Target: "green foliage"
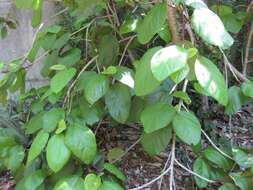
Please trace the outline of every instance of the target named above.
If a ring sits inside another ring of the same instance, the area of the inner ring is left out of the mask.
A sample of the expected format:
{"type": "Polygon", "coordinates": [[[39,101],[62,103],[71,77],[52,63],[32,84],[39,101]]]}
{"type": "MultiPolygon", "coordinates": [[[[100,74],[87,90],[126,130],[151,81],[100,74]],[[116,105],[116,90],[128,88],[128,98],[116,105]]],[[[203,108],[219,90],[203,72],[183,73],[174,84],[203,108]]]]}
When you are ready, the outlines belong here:
{"type": "MultiPolygon", "coordinates": [[[[240,33],[244,23],[245,13],[228,5],[213,5],[211,11],[202,0],[174,0],[178,10],[189,10],[189,19],[177,19],[176,28],[183,29],[181,42],[172,42],[173,31],[168,25],[168,9],[166,2],[148,3],[140,1],[134,1],[72,0],[65,0],[58,3],[64,7],[64,24],[45,27],[36,33],[34,44],[24,57],[8,62],[0,62],[0,69],[5,71],[0,81],[0,103],[6,104],[11,93],[19,93],[19,102],[28,106],[24,125],[20,126],[21,135],[15,130],[0,126],[0,169],[9,169],[17,181],[16,190],[41,190],[45,189],[64,190],[123,190],[126,177],[113,162],[118,161],[125,155],[124,151],[117,147],[106,153],[105,149],[97,150],[102,144],[96,142],[97,130],[104,121],[111,127],[128,127],[132,123],[142,124],[140,142],[144,150],[151,156],[158,155],[167,148],[173,138],[173,145],[187,144],[193,148],[196,157],[192,170],[203,178],[195,176],[196,185],[200,188],[208,187],[208,180],[215,180],[220,182],[219,190],[252,189],[252,150],[232,147],[225,150],[232,155],[222,154],[223,147],[206,147],[206,143],[201,144],[201,131],[206,129],[194,106],[197,102],[196,97],[200,94],[214,98],[220,105],[225,107],[225,113],[231,116],[240,110],[244,104],[252,102],[253,94],[253,82],[247,79],[239,86],[229,82],[221,71],[223,67],[217,63],[221,56],[216,50],[228,49],[233,45],[234,39],[229,33],[240,33]],[[41,58],[42,62],[41,75],[50,81],[45,86],[29,89],[25,86],[26,72],[25,62],[36,63],[41,58]],[[195,31],[196,35],[189,33],[192,38],[190,43],[185,29],[195,31]],[[37,56],[40,51],[45,51],[44,57],[37,56]],[[22,141],[23,136],[30,140],[22,141]],[[184,24],[177,21],[184,20],[184,24]]],[[[16,7],[24,9],[31,9],[33,13],[32,26],[37,27],[41,24],[43,0],[16,0],[16,7]]],[[[15,22],[0,17],[0,35],[5,38],[8,28],[15,29],[15,22]]],[[[178,11],[177,18],[188,16],[178,11]]]]}

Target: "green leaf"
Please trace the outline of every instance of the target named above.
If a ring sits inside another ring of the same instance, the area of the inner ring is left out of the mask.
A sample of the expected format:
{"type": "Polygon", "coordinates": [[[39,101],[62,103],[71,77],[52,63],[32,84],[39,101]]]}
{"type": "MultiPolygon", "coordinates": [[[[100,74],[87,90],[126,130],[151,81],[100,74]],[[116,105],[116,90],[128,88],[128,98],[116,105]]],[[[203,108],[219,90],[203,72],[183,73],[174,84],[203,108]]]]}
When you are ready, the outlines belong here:
{"type": "Polygon", "coordinates": [[[130,110],[131,104],[131,95],[128,87],[124,85],[120,84],[116,84],[112,86],[105,96],[105,103],[109,111],[109,112],[113,119],[120,123],[125,123],[128,118],[130,110]]]}
{"type": "Polygon", "coordinates": [[[230,183],[226,183],[220,187],[219,188],[218,190],[237,190],[237,188],[234,184],[230,183]]]}
{"type": "Polygon", "coordinates": [[[42,18],[42,14],[43,0],[36,0],[32,2],[36,2],[33,5],[33,13],[32,22],[32,26],[35,27],[39,26],[39,25],[41,22],[42,18]]]}
{"type": "Polygon", "coordinates": [[[137,96],[143,96],[148,94],[154,91],[160,84],[160,83],[153,75],[151,71],[151,59],[156,52],[162,48],[160,47],[154,47],[156,48],[149,49],[140,60],[137,65],[136,68],[135,79],[134,77],[135,84],[134,89],[135,87],[135,92],[137,96]]]}
{"type": "Polygon", "coordinates": [[[54,132],[57,134],[59,134],[66,130],[67,126],[66,127],[66,123],[63,119],[59,121],[57,130],[54,132]]]}
{"type": "Polygon", "coordinates": [[[233,173],[231,174],[230,175],[230,176],[233,180],[235,184],[239,187],[240,187],[241,190],[251,190],[253,186],[252,178],[250,177],[245,177],[241,174],[243,173],[233,173]]]}
{"type": "Polygon", "coordinates": [[[181,99],[187,104],[191,104],[191,100],[187,93],[182,91],[177,91],[172,94],[173,96],[181,99]]]}
{"type": "Polygon", "coordinates": [[[141,115],[141,121],[144,126],[144,130],[146,133],[150,133],[162,128],[163,128],[169,125],[173,119],[176,113],[176,110],[171,105],[160,103],[156,103],[156,104],[148,106],[144,109],[141,115]]]}
{"type": "Polygon", "coordinates": [[[29,163],[37,157],[43,150],[46,145],[47,142],[49,137],[49,133],[46,132],[42,130],[42,131],[39,132],[34,139],[31,145],[31,147],[29,151],[28,156],[27,163],[29,163]]]}
{"type": "Polygon", "coordinates": [[[154,54],[151,60],[151,70],[153,74],[157,80],[162,81],[166,79],[167,77],[183,68],[184,68],[187,63],[188,54],[186,50],[178,46],[174,45],[173,45],[161,49],[154,54]]]}
{"type": "Polygon", "coordinates": [[[77,48],[72,48],[74,49],[71,49],[63,54],[63,56],[59,58],[58,63],[58,64],[63,65],[67,67],[75,65],[80,59],[81,57],[81,50],[77,48]]]}
{"type": "Polygon", "coordinates": [[[166,23],[161,29],[158,33],[158,34],[162,40],[163,40],[167,43],[169,43],[170,42],[172,37],[171,36],[171,35],[168,24],[166,23]]]}
{"type": "Polygon", "coordinates": [[[226,114],[230,115],[234,114],[240,110],[242,106],[242,95],[241,90],[240,88],[236,86],[233,86],[229,88],[228,93],[228,103],[226,107],[225,112],[226,114]]]}
{"type": "Polygon", "coordinates": [[[26,8],[26,9],[34,7],[33,6],[33,1],[35,0],[15,0],[16,6],[18,8],[26,8]]]}
{"type": "Polygon", "coordinates": [[[173,72],[170,76],[170,78],[174,83],[178,84],[184,80],[186,78],[190,71],[190,69],[188,65],[184,65],[186,66],[184,67],[178,71],[174,73],[173,72]]]}
{"type": "Polygon", "coordinates": [[[40,129],[44,128],[43,127],[43,119],[45,112],[41,112],[37,114],[31,118],[29,122],[25,125],[27,135],[28,134],[30,134],[34,133],[40,129]]]}
{"type": "Polygon", "coordinates": [[[201,8],[199,9],[195,9],[191,20],[193,28],[198,35],[207,43],[217,46],[223,49],[227,49],[233,45],[234,41],[232,37],[230,35],[226,30],[222,22],[218,16],[213,12],[210,10],[206,8],[201,8]]]}
{"type": "Polygon", "coordinates": [[[124,182],[126,181],[126,178],[124,174],[114,165],[110,163],[105,163],[104,165],[104,169],[106,170],[117,177],[119,179],[124,182]]]}
{"type": "Polygon", "coordinates": [[[155,131],[151,133],[143,133],[143,134],[141,138],[141,143],[143,148],[149,155],[153,156],[158,155],[163,151],[165,150],[171,140],[172,136],[172,128],[170,127],[166,127],[155,131]]]}
{"type": "Polygon", "coordinates": [[[88,77],[87,77],[85,82],[86,82],[84,86],[84,92],[86,100],[91,104],[93,104],[99,100],[99,99],[105,95],[109,88],[109,81],[108,77],[107,77],[103,75],[97,74],[93,74],[88,77]]]}
{"type": "Polygon", "coordinates": [[[102,187],[101,185],[100,190],[123,190],[125,189],[121,187],[123,186],[121,186],[116,182],[112,180],[106,179],[105,178],[102,182],[102,187]]]}
{"type": "Polygon", "coordinates": [[[61,71],[56,74],[51,80],[50,83],[50,87],[53,92],[56,93],[60,92],[68,83],[74,76],[76,72],[76,69],[72,68],[69,68],[71,69],[61,71]]]}
{"type": "Polygon", "coordinates": [[[105,34],[99,42],[98,47],[98,53],[99,55],[98,60],[98,64],[101,66],[107,67],[107,66],[115,64],[117,61],[119,53],[119,44],[117,39],[114,35],[110,34],[107,34],[106,36],[105,34]]]}
{"type": "Polygon", "coordinates": [[[226,170],[230,170],[232,166],[231,162],[225,157],[220,153],[214,149],[209,147],[204,150],[204,155],[206,158],[207,159],[211,162],[215,164],[221,168],[222,168],[226,170]]]}
{"type": "Polygon", "coordinates": [[[136,19],[129,18],[125,20],[121,26],[119,30],[120,34],[124,34],[132,32],[135,32],[137,28],[139,20],[137,19],[136,19]]]}
{"type": "Polygon", "coordinates": [[[251,154],[246,153],[246,152],[241,149],[237,148],[233,148],[232,150],[233,154],[233,157],[236,163],[242,167],[244,168],[248,168],[252,166],[253,166],[253,155],[251,154]]]}
{"type": "Polygon", "coordinates": [[[7,157],[4,161],[4,163],[5,167],[13,172],[14,172],[20,167],[23,160],[25,156],[24,150],[22,146],[21,145],[17,145],[15,146],[14,146],[8,149],[7,157]]]}
{"type": "MultiPolygon", "coordinates": [[[[201,176],[206,178],[209,179],[210,177],[210,171],[211,169],[207,163],[201,158],[197,158],[194,163],[193,166],[193,171],[201,176]]],[[[205,188],[208,184],[208,182],[204,180],[197,177],[195,177],[196,184],[197,184],[199,188],[205,188]]]]}
{"type": "Polygon", "coordinates": [[[154,7],[150,10],[142,21],[138,24],[137,29],[137,37],[139,41],[141,44],[145,44],[149,42],[154,36],[154,35],[160,31],[164,24],[166,20],[167,16],[167,7],[166,3],[156,3],[154,7]]]}
{"type": "Polygon", "coordinates": [[[67,43],[70,38],[71,35],[70,34],[65,32],[65,33],[62,34],[55,42],[52,48],[53,49],[59,50],[61,48],[67,43]]]}
{"type": "Polygon", "coordinates": [[[46,132],[51,132],[55,130],[57,126],[59,121],[62,119],[64,119],[65,115],[64,110],[60,108],[53,108],[47,112],[46,111],[43,117],[43,130],[48,131],[46,132]]]}
{"type": "Polygon", "coordinates": [[[50,70],[61,71],[66,69],[67,68],[63,65],[57,64],[52,66],[51,65],[50,70]]]}
{"type": "Polygon", "coordinates": [[[60,178],[60,179],[56,184],[53,189],[54,190],[84,190],[84,180],[80,177],[76,175],[71,175],[73,176],[63,177],[65,178],[60,178]]]}
{"type": "Polygon", "coordinates": [[[45,172],[42,170],[37,170],[33,172],[32,173],[25,177],[21,180],[20,180],[15,188],[15,190],[37,190],[37,189],[43,182],[46,176],[45,172]]]}
{"type": "Polygon", "coordinates": [[[242,86],[241,84],[241,89],[244,95],[253,99],[253,82],[251,81],[245,81],[247,82],[243,82],[242,86]]]}
{"type": "Polygon", "coordinates": [[[58,134],[51,137],[48,143],[46,150],[46,157],[48,164],[49,168],[56,172],[60,171],[63,167],[68,161],[70,157],[71,153],[69,149],[66,146],[64,142],[64,137],[62,134],[58,134]]]}
{"type": "Polygon", "coordinates": [[[173,127],[177,136],[184,142],[190,145],[196,145],[200,142],[201,138],[201,126],[198,120],[194,114],[190,112],[188,112],[180,111],[180,112],[176,114],[173,120],[173,127]]]}
{"type": "Polygon", "coordinates": [[[91,130],[85,126],[80,126],[79,124],[75,124],[73,125],[68,127],[68,129],[65,136],[65,142],[67,146],[76,157],[86,164],[91,164],[95,158],[97,152],[97,148],[95,136],[91,130]]]}
{"type": "Polygon", "coordinates": [[[100,187],[102,183],[101,180],[100,176],[98,176],[94,174],[88,174],[85,178],[84,182],[84,186],[86,190],[99,190],[100,187]]]}
{"type": "Polygon", "coordinates": [[[201,86],[208,94],[214,98],[221,104],[225,106],[228,102],[228,92],[224,77],[223,76],[218,69],[215,64],[214,64],[208,59],[204,57],[200,57],[196,60],[195,65],[195,73],[198,81],[201,86]]]}
{"type": "Polygon", "coordinates": [[[126,67],[119,66],[118,68],[117,66],[117,71],[114,75],[113,77],[117,80],[123,84],[124,84],[130,87],[130,88],[134,88],[134,82],[133,75],[134,75],[132,70],[126,67]]]}

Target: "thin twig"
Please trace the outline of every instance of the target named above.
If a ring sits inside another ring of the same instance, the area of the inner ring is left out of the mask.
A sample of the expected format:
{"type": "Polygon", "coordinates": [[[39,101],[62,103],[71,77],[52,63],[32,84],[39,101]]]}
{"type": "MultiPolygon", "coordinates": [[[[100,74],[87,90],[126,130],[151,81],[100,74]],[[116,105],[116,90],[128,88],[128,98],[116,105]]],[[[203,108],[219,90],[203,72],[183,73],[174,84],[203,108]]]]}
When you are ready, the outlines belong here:
{"type": "Polygon", "coordinates": [[[119,62],[119,67],[121,65],[127,51],[129,46],[136,36],[132,36],[127,43],[123,51],[121,58],[119,62]]]}
{"type": "Polygon", "coordinates": [[[67,93],[63,103],[63,107],[64,107],[68,100],[71,92],[77,82],[81,75],[93,62],[94,61],[97,59],[98,55],[94,56],[87,64],[86,63],[80,72],[78,74],[75,80],[72,82],[67,91],[67,93]]]}
{"type": "Polygon", "coordinates": [[[231,160],[233,160],[233,158],[224,152],[219,148],[218,148],[208,135],[207,135],[203,129],[201,129],[202,132],[206,138],[211,144],[214,148],[224,156],[231,160]]]}
{"type": "Polygon", "coordinates": [[[175,158],[175,163],[183,169],[190,173],[191,174],[209,183],[216,183],[216,181],[211,180],[204,177],[200,175],[189,169],[182,164],[176,159],[175,158]]]}

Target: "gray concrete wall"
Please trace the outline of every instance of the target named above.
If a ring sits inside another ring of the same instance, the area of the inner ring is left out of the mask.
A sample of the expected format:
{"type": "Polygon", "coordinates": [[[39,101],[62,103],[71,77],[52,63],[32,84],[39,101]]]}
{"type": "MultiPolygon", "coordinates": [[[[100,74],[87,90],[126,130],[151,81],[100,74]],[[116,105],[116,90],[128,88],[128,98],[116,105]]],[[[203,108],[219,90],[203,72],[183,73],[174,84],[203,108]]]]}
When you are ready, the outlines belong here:
{"type": "MultiPolygon", "coordinates": [[[[9,14],[13,18],[17,20],[18,24],[17,29],[8,31],[8,36],[4,39],[0,39],[0,60],[5,61],[10,61],[16,58],[20,58],[32,47],[32,43],[35,35],[36,29],[31,26],[32,14],[30,10],[21,9],[17,9],[15,6],[14,0],[0,0],[0,17],[4,17],[9,14]]],[[[45,79],[42,78],[40,74],[41,62],[35,63],[35,65],[28,69],[27,80],[27,87],[30,88],[36,86],[40,86],[45,83],[45,79]]],[[[54,2],[45,1],[43,8],[43,17],[42,22],[45,22],[45,26],[51,24],[55,21],[51,19],[49,23],[47,18],[53,15],[57,12],[54,2]]]]}

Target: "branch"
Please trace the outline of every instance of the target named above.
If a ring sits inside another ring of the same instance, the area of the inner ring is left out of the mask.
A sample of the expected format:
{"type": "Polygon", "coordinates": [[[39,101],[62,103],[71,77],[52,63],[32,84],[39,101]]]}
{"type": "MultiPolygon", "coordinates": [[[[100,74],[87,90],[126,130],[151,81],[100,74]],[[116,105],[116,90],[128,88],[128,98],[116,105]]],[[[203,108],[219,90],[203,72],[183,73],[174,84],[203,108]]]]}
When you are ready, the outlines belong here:
{"type": "Polygon", "coordinates": [[[167,0],[168,6],[168,22],[169,28],[171,32],[172,36],[172,40],[174,44],[175,42],[175,44],[179,42],[180,41],[179,39],[179,35],[177,30],[177,26],[175,12],[173,5],[173,4],[172,0],[167,0]]]}

